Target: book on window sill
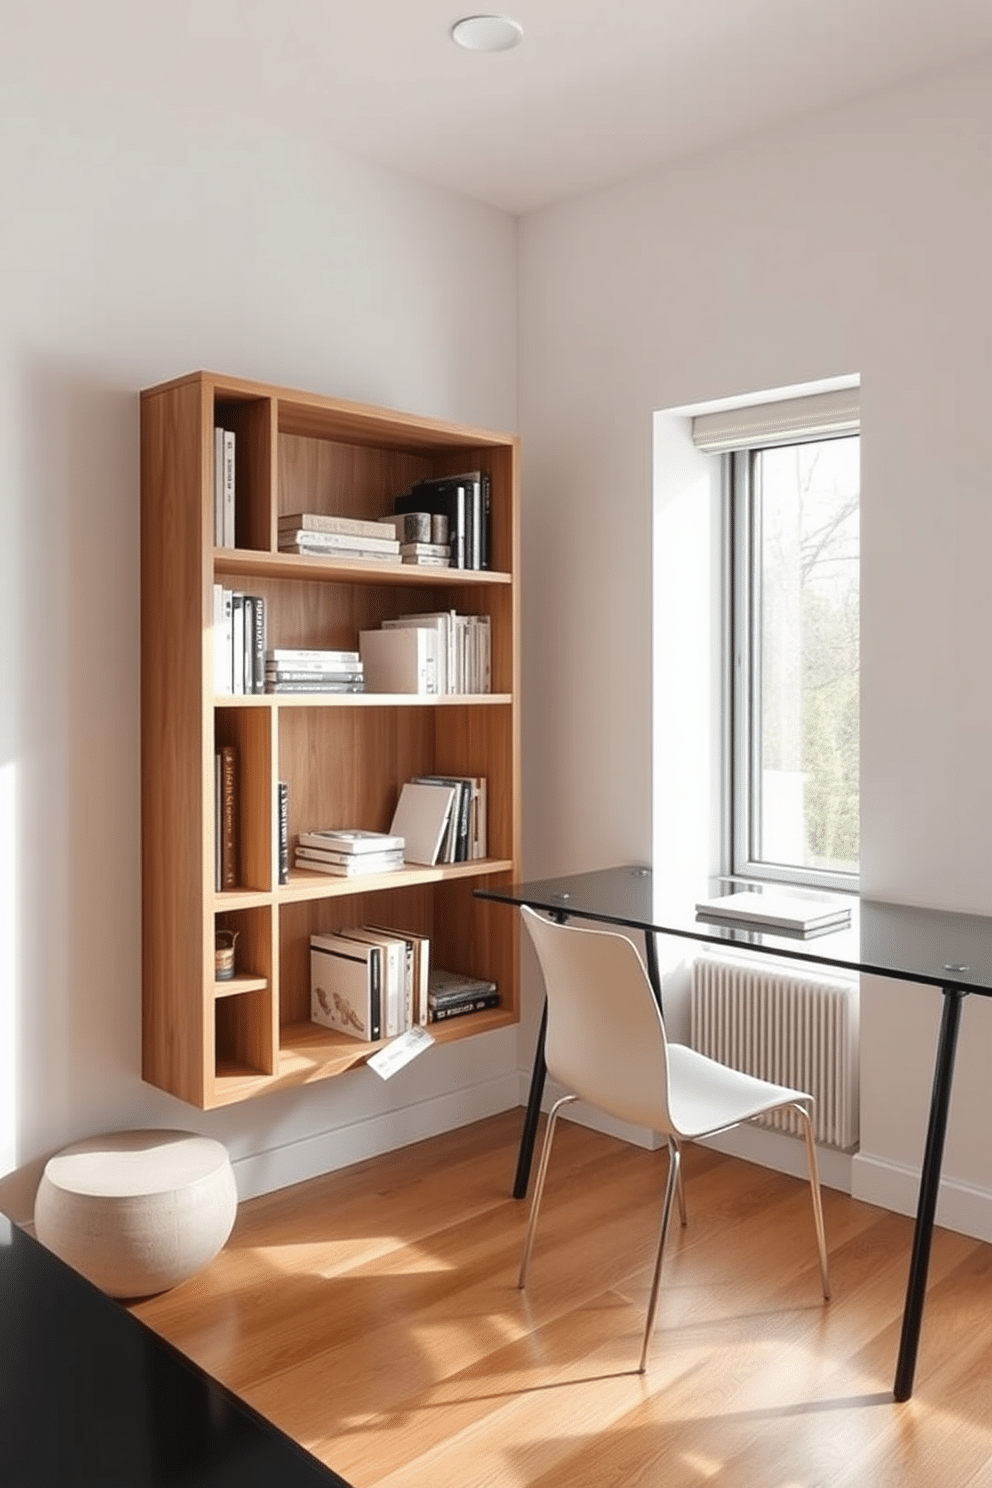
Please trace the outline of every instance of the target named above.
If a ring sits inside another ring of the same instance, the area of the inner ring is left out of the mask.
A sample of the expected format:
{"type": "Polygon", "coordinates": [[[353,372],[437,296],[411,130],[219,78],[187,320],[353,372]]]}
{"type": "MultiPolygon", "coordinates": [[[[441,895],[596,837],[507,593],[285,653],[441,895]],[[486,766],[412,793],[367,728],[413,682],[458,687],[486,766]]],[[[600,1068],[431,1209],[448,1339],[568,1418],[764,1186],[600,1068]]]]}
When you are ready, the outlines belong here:
{"type": "Polygon", "coordinates": [[[699,901],[696,905],[697,918],[725,925],[771,929],[804,935],[830,928],[841,928],[850,923],[851,907],[835,896],[805,892],[792,894],[787,890],[743,890],[738,892],[699,901]]]}

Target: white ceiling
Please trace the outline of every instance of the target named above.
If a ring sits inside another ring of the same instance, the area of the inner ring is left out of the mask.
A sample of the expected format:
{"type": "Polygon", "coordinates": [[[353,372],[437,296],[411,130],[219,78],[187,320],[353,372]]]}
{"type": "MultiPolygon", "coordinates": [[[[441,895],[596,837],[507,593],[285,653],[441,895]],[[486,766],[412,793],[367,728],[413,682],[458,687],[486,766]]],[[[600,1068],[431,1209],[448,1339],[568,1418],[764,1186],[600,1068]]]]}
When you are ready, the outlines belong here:
{"type": "Polygon", "coordinates": [[[455,18],[487,9],[482,0],[353,0],[34,0],[16,5],[0,0],[0,76],[55,81],[63,68],[68,89],[137,87],[195,109],[236,111],[267,128],[284,128],[518,213],[992,49],[992,0],[509,0],[507,11],[525,28],[517,50],[490,56],[456,49],[447,35],[455,18]]]}

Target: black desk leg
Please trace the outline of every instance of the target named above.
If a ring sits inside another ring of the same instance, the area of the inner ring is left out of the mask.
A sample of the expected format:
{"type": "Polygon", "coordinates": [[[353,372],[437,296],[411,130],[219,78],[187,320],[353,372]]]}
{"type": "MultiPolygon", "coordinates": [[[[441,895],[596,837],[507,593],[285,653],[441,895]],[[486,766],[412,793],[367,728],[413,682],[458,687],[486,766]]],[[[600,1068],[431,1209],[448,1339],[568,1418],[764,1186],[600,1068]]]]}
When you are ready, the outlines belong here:
{"type": "Polygon", "coordinates": [[[539,1032],[536,1044],[529,1095],[518,1154],[518,1160],[513,1190],[513,1197],[520,1200],[526,1196],[532,1159],[546,1076],[545,1043],[547,1020],[547,999],[545,998],[539,1032]]]}
{"type": "Polygon", "coordinates": [[[960,988],[944,987],[943,992],[944,1002],[932,1091],[930,1110],[902,1329],[894,1387],[894,1399],[900,1402],[909,1399],[912,1393],[931,1249],[933,1227],[938,1194],[962,1001],[967,994],[960,988]]]}
{"type": "Polygon", "coordinates": [[[654,932],[648,930],[644,930],[646,971],[659,1007],[663,1012],[662,1001],[662,986],[657,954],[657,950],[654,932]]]}

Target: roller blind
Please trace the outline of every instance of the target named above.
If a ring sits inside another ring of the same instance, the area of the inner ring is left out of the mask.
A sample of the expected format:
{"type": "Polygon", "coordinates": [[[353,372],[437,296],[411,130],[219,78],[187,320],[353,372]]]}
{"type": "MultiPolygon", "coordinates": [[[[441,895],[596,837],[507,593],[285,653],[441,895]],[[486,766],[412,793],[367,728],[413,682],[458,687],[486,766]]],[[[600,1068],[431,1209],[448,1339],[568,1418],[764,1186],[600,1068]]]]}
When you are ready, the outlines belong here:
{"type": "Polygon", "coordinates": [[[693,443],[702,450],[713,453],[857,434],[860,428],[860,401],[858,388],[829,391],[809,396],[730,409],[696,416],[692,421],[693,443]]]}

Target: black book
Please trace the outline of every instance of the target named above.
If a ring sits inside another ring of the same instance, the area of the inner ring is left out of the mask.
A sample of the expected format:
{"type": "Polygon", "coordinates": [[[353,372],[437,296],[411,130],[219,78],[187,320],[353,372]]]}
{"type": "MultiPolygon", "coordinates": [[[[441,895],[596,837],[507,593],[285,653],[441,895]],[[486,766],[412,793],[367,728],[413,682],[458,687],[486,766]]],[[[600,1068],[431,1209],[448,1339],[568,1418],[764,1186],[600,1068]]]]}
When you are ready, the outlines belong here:
{"type": "Polygon", "coordinates": [[[421,511],[444,514],[448,519],[451,551],[450,566],[458,568],[471,567],[470,559],[472,538],[468,528],[470,503],[467,497],[466,485],[463,479],[444,478],[436,480],[427,480],[416,483],[409,492],[396,498],[395,509],[397,514],[421,511]]]}
{"type": "Polygon", "coordinates": [[[464,486],[466,515],[466,554],[464,568],[487,569],[491,566],[491,480],[488,472],[476,470],[461,474],[420,481],[413,486],[410,495],[420,500],[425,510],[432,510],[422,493],[454,486],[464,486]]]}
{"type": "Polygon", "coordinates": [[[259,694],[265,691],[265,647],[266,635],[265,602],[262,596],[247,595],[243,596],[244,610],[244,640],[245,644],[244,667],[244,693],[259,694]]]}
{"type": "Polygon", "coordinates": [[[438,1022],[499,1006],[500,998],[498,991],[487,992],[465,1001],[431,1006],[428,1011],[428,1022],[438,1022]]]}

